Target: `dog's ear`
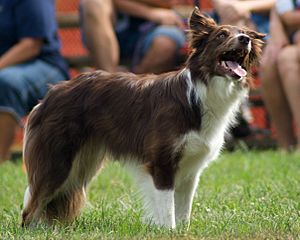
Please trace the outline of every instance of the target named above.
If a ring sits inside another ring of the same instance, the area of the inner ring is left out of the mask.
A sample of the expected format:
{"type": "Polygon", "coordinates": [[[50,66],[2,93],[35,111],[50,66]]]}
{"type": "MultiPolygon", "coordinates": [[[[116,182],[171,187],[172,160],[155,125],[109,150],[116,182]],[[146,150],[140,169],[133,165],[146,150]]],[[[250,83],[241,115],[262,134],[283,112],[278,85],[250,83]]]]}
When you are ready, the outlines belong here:
{"type": "Polygon", "coordinates": [[[202,14],[199,9],[198,7],[195,7],[190,17],[189,24],[190,30],[191,30],[195,33],[208,34],[212,31],[214,30],[217,25],[215,21],[211,18],[202,14]]]}
{"type": "Polygon", "coordinates": [[[268,35],[262,33],[247,29],[249,30],[245,31],[247,32],[245,33],[253,39],[257,39],[262,40],[268,35]]]}
{"type": "Polygon", "coordinates": [[[258,64],[259,60],[261,56],[262,50],[266,42],[264,38],[266,37],[266,34],[260,33],[250,29],[247,29],[245,32],[247,35],[251,37],[252,44],[252,48],[250,52],[249,57],[250,64],[258,64]]]}
{"type": "Polygon", "coordinates": [[[203,15],[198,8],[196,6],[192,13],[189,22],[189,26],[190,30],[189,31],[189,45],[191,49],[195,49],[202,48],[204,47],[207,41],[209,34],[216,29],[217,25],[213,19],[209,17],[203,15]]]}

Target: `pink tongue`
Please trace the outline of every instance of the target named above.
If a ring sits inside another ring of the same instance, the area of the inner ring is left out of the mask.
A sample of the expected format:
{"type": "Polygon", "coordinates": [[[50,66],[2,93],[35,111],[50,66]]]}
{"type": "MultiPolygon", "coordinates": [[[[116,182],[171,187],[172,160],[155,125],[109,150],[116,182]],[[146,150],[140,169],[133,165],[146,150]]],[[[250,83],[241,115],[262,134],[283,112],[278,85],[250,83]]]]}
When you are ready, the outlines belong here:
{"type": "Polygon", "coordinates": [[[237,62],[227,61],[226,62],[227,66],[235,73],[239,76],[242,77],[246,76],[247,72],[247,71],[242,68],[237,62]]]}

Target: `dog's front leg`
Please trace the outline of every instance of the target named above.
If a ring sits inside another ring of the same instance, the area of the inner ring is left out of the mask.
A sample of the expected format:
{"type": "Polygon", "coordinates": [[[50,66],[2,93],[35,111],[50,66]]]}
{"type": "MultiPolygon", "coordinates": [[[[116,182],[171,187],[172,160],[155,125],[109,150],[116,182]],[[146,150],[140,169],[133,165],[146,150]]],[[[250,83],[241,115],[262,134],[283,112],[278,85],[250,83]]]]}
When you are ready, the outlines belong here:
{"type": "Polygon", "coordinates": [[[143,198],[144,214],[143,221],[147,223],[154,224],[158,226],[170,228],[175,228],[175,209],[174,190],[172,177],[173,173],[169,174],[168,172],[160,171],[154,167],[155,170],[151,169],[150,172],[148,167],[142,166],[137,167],[135,166],[129,166],[134,174],[137,183],[140,191],[143,198]],[[161,176],[162,173],[165,176],[161,176]]]}
{"type": "Polygon", "coordinates": [[[145,199],[146,203],[146,207],[148,214],[147,218],[148,222],[154,223],[155,225],[170,228],[175,228],[175,212],[174,195],[174,191],[173,189],[167,190],[161,190],[157,189],[154,187],[151,191],[152,197],[148,198],[145,199]]]}
{"type": "Polygon", "coordinates": [[[192,205],[194,196],[198,183],[199,179],[198,174],[195,176],[190,176],[190,177],[177,182],[175,189],[175,208],[176,224],[187,224],[187,227],[189,227],[191,211],[192,209],[192,205]]]}

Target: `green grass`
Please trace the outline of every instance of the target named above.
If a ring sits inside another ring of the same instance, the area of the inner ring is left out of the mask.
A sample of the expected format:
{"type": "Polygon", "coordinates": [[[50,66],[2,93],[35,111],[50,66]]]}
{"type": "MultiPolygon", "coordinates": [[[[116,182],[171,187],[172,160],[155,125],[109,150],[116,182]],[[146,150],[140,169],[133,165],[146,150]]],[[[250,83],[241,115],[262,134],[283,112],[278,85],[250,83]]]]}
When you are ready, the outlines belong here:
{"type": "Polygon", "coordinates": [[[224,153],[219,160],[211,164],[201,177],[199,187],[194,201],[190,229],[186,230],[182,228],[172,231],[153,228],[143,225],[140,220],[141,212],[138,197],[135,193],[135,187],[129,176],[117,163],[108,164],[97,179],[92,182],[88,195],[89,201],[82,214],[74,223],[69,226],[58,225],[54,227],[40,226],[35,228],[21,229],[20,224],[20,212],[23,195],[26,184],[26,177],[21,168],[21,163],[6,163],[0,167],[0,239],[148,239],[155,238],[164,239],[168,238],[181,239],[300,239],[300,154],[287,154],[275,151],[257,152],[238,151],[233,153],[224,153]]]}

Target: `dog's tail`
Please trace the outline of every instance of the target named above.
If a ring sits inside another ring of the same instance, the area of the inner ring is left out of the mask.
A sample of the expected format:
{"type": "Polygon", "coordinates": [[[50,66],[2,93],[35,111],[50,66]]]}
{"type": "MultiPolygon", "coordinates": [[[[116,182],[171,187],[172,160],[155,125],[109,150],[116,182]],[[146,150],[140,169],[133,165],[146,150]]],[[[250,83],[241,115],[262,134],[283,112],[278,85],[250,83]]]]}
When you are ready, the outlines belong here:
{"type": "Polygon", "coordinates": [[[45,110],[45,104],[43,103],[34,108],[29,117],[25,132],[23,151],[23,158],[26,166],[30,191],[30,197],[28,198],[22,214],[22,226],[28,225],[32,222],[36,222],[40,220],[44,220],[48,221],[54,218],[61,220],[68,219],[72,219],[79,211],[84,202],[85,194],[83,190],[74,188],[66,189],[62,196],[62,187],[69,175],[76,152],[79,147],[79,142],[78,138],[72,136],[68,133],[76,133],[76,129],[72,129],[73,124],[62,124],[56,121],[58,113],[45,110]]]}
{"type": "Polygon", "coordinates": [[[86,196],[85,195],[85,191],[82,187],[81,189],[72,190],[71,192],[63,193],[59,194],[46,205],[45,210],[45,218],[46,222],[51,222],[56,219],[60,221],[61,222],[72,222],[75,218],[80,212],[85,203],[86,196]]]}
{"type": "Polygon", "coordinates": [[[38,198],[31,198],[26,206],[23,211],[22,216],[22,227],[26,226],[35,221],[42,220],[47,223],[52,224],[56,219],[60,222],[72,222],[75,218],[80,212],[85,203],[86,197],[84,188],[79,189],[75,189],[69,192],[59,193],[54,196],[49,202],[44,204],[40,202],[39,204],[36,200],[38,198]]]}

